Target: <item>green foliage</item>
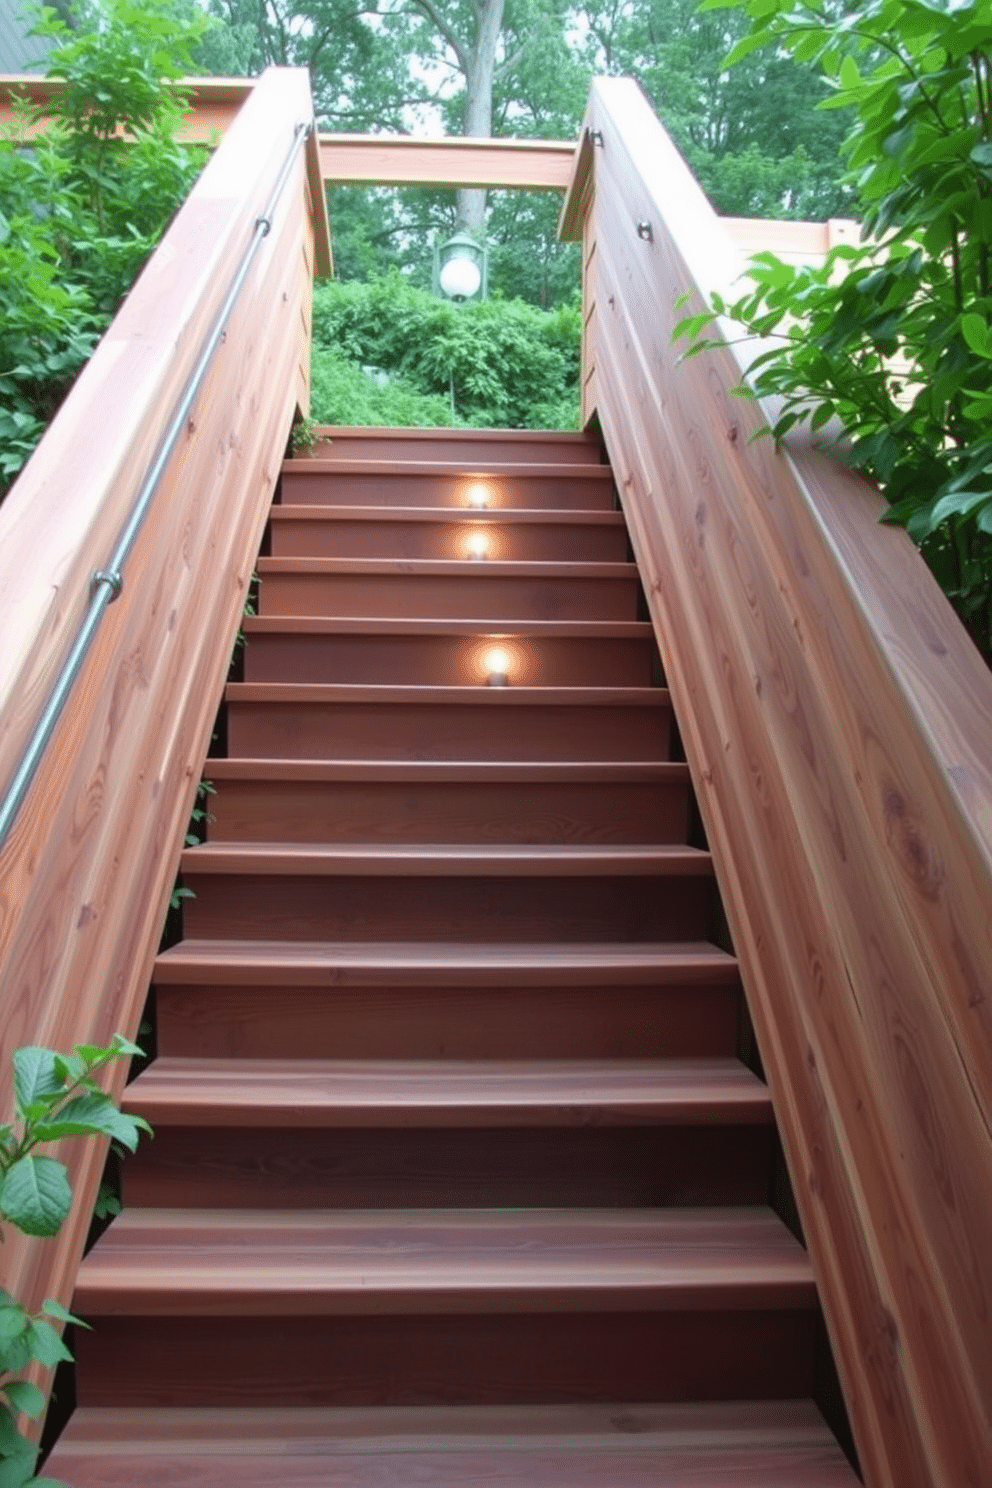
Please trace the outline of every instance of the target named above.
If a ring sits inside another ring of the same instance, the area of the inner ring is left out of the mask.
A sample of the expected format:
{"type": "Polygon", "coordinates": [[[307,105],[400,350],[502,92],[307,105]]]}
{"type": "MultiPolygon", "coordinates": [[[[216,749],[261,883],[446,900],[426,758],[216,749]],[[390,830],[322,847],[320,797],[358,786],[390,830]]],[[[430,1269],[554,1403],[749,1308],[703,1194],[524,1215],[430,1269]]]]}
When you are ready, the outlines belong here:
{"type": "Polygon", "coordinates": [[[747,33],[747,18],[733,9],[714,11],[695,0],[645,0],[635,6],[616,5],[615,0],[589,0],[584,10],[589,25],[585,47],[591,70],[636,77],[718,212],[727,215],[821,219],[849,213],[850,191],[840,184],[842,166],[838,148],[848,121],[843,116],[817,114],[815,106],[830,90],[813,65],[799,65],[772,49],[751,51],[731,70],[724,65],[727,52],[747,33]]]}
{"type": "MultiPolygon", "coordinates": [[[[58,1233],[71,1208],[72,1193],[66,1169],[59,1160],[36,1153],[39,1145],[77,1136],[106,1136],[133,1152],[141,1131],[151,1131],[145,1120],[123,1113],[95,1079],[100,1070],[117,1058],[142,1054],[140,1048],[117,1033],[109,1046],[79,1045],[71,1055],[36,1046],[17,1049],[13,1055],[15,1111],[13,1121],[0,1126],[0,1223],[10,1223],[29,1236],[50,1237],[58,1233]]],[[[32,1364],[50,1368],[72,1357],[52,1322],[83,1324],[52,1299],[46,1300],[38,1313],[31,1314],[5,1290],[0,1289],[0,1488],[59,1487],[55,1480],[33,1476],[38,1450],[18,1427],[19,1414],[36,1420],[44,1409],[45,1397],[37,1385],[17,1377],[32,1364]]]]}
{"type": "Polygon", "coordinates": [[[102,0],[79,10],[77,28],[70,31],[52,9],[38,28],[58,42],[48,61],[48,73],[66,84],[47,107],[42,132],[27,145],[17,128],[0,139],[0,497],[16,476],[202,165],[204,151],[176,143],[172,136],[185,105],[175,81],[191,65],[187,45],[199,35],[200,23],[179,28],[166,1],[102,0]]]}
{"type": "Polygon", "coordinates": [[[455,305],[410,286],[395,272],[364,284],[335,282],[318,287],[314,300],[312,413],[319,422],[465,424],[493,427],[576,427],[582,314],[575,303],[546,313],[515,299],[455,305]],[[370,376],[361,370],[367,367],[384,376],[370,376]]]}
{"type": "MultiPolygon", "coordinates": [[[[748,271],[754,287],[731,306],[715,299],[712,308],[771,341],[748,370],[755,391],[782,399],[774,436],[807,419],[816,430],[837,414],[850,437],[849,461],[871,473],[892,504],[887,519],[902,523],[917,542],[985,657],[992,660],[992,289],[989,278],[992,241],[992,0],[870,0],[831,18],[804,0],[707,0],[707,8],[728,2],[752,17],[752,32],[736,46],[732,59],[768,43],[821,66],[834,91],[828,105],[854,109],[854,122],[843,144],[851,180],[859,192],[865,240],[859,247],[835,247],[822,267],[796,267],[759,254],[748,271]]],[[[706,315],[685,321],[676,333],[694,335],[700,348],[706,315]]]]}
{"type": "Polygon", "coordinates": [[[444,427],[460,422],[452,415],[449,399],[422,391],[408,378],[397,375],[377,379],[376,375],[365,372],[360,364],[343,356],[332,347],[313,345],[311,403],[316,422],[330,424],[428,427],[444,427]]]}

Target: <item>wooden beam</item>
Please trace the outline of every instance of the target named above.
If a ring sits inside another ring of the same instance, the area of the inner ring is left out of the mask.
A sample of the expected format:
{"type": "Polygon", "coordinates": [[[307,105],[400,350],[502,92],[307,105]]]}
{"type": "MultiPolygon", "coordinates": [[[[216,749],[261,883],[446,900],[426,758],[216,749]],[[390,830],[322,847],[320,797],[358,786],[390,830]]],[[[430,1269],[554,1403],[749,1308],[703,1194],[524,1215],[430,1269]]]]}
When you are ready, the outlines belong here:
{"type": "MultiPolygon", "coordinates": [[[[190,107],[178,131],[178,136],[183,142],[214,144],[224,135],[256,84],[254,79],[223,79],[204,78],[185,80],[183,85],[188,91],[190,107]]],[[[63,81],[26,74],[0,76],[0,126],[15,127],[21,122],[25,138],[31,138],[40,126],[22,121],[24,104],[30,109],[42,108],[64,88],[63,81]]]]}
{"type": "Polygon", "coordinates": [[[319,135],[322,168],[325,181],[340,183],[554,190],[564,191],[569,183],[577,146],[572,142],[452,137],[435,140],[421,140],[405,136],[319,135]]]}

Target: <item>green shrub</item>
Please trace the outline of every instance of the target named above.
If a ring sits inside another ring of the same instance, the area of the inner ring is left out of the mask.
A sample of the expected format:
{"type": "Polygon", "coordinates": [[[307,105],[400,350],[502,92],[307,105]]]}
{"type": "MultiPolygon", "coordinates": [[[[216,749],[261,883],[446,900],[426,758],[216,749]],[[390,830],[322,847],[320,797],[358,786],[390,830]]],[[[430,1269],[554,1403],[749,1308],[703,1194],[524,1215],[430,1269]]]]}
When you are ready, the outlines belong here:
{"type": "Polygon", "coordinates": [[[180,145],[173,136],[185,106],[175,82],[190,66],[188,48],[201,29],[176,22],[165,1],[102,0],[79,11],[79,28],[72,31],[50,10],[40,28],[58,41],[49,59],[48,74],[66,84],[46,108],[42,132],[26,143],[20,128],[6,132],[0,144],[0,497],[18,473],[204,163],[204,149],[180,145]]]}
{"type": "MultiPolygon", "coordinates": [[[[57,1158],[38,1155],[37,1147],[75,1137],[104,1136],[134,1152],[141,1132],[151,1132],[144,1119],[123,1113],[98,1082],[99,1071],[117,1058],[141,1055],[141,1049],[117,1033],[108,1046],[79,1045],[71,1055],[33,1045],[16,1050],[13,1057],[15,1112],[11,1121],[0,1126],[0,1243],[3,1224],[10,1224],[30,1237],[47,1238],[57,1234],[71,1211],[72,1193],[66,1168],[57,1158]]],[[[0,1287],[0,1485],[4,1488],[23,1488],[27,1485],[66,1488],[55,1480],[34,1477],[38,1448],[20,1431],[19,1415],[39,1419],[45,1405],[45,1395],[34,1383],[19,1377],[31,1364],[51,1368],[72,1357],[52,1322],[79,1322],[56,1301],[48,1298],[38,1313],[31,1314],[8,1292],[0,1287]]]]}
{"type": "MultiPolygon", "coordinates": [[[[992,656],[992,0],[867,0],[843,13],[822,12],[811,0],[706,0],[704,10],[728,6],[748,12],[753,28],[729,60],[767,42],[788,51],[798,60],[819,62],[835,90],[827,106],[852,107],[854,121],[844,145],[851,183],[858,188],[865,244],[834,248],[823,267],[797,267],[762,253],[748,270],[755,288],[730,306],[714,296],[712,308],[772,343],[749,368],[755,391],[782,399],[782,410],[771,432],[777,437],[807,419],[816,430],[837,414],[850,438],[849,461],[869,471],[892,504],[886,519],[906,525],[987,660],[992,656]]],[[[676,330],[699,338],[709,317],[695,315],[676,330]]]]}
{"type": "Polygon", "coordinates": [[[452,415],[449,400],[436,394],[424,393],[410,380],[399,375],[382,382],[365,372],[358,363],[343,356],[333,348],[314,344],[312,352],[311,388],[311,418],[319,424],[443,427],[460,422],[452,415]]]}
{"type": "MultiPolygon", "coordinates": [[[[396,271],[368,282],[333,282],[316,288],[313,321],[314,359],[314,418],[325,419],[320,391],[330,365],[339,379],[346,364],[359,369],[369,365],[396,379],[397,396],[410,397],[415,393],[432,401],[410,405],[418,423],[460,422],[489,427],[576,427],[578,415],[578,389],[581,353],[581,311],[576,303],[546,313],[521,301],[494,300],[456,305],[408,285],[396,271]],[[448,412],[442,421],[440,410],[443,402],[448,412]]],[[[370,378],[354,386],[357,394],[368,399],[371,410],[379,406],[370,378]]],[[[409,422],[392,414],[400,405],[387,397],[391,422],[409,422]]],[[[349,422],[385,422],[371,413],[349,422]]]]}

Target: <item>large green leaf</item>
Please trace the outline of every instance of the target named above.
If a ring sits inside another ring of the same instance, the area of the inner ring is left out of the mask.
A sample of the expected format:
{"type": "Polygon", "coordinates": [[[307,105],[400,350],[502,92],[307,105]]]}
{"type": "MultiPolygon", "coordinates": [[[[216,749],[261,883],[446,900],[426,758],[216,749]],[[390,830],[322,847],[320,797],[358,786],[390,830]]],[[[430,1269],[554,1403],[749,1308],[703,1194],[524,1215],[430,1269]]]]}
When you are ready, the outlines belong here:
{"type": "Polygon", "coordinates": [[[15,1084],[15,1093],[18,1105],[22,1110],[58,1094],[64,1087],[56,1067],[57,1056],[56,1052],[40,1046],[26,1046],[16,1050],[13,1057],[15,1084]]]}
{"type": "Polygon", "coordinates": [[[68,1136],[106,1135],[118,1141],[132,1152],[136,1149],[140,1131],[150,1132],[150,1127],[143,1119],[120,1112],[111,1097],[103,1094],[88,1094],[73,1098],[55,1112],[50,1119],[38,1121],[33,1128],[33,1135],[39,1141],[56,1141],[68,1136]]]}
{"type": "Polygon", "coordinates": [[[0,1488],[25,1488],[25,1484],[35,1486],[36,1482],[33,1476],[34,1467],[37,1457],[36,1449],[25,1443],[25,1452],[0,1461],[0,1488]]]}
{"type": "Polygon", "coordinates": [[[65,1167],[55,1159],[28,1154],[10,1167],[0,1189],[0,1213],[25,1233],[32,1236],[49,1237],[57,1233],[69,1212],[72,1194],[65,1167]]]}
{"type": "Polygon", "coordinates": [[[47,1367],[53,1367],[63,1361],[71,1361],[73,1356],[58,1333],[50,1324],[39,1318],[31,1319],[29,1331],[32,1357],[47,1367]]]}
{"type": "Polygon", "coordinates": [[[38,1419],[45,1406],[45,1395],[35,1384],[25,1380],[11,1380],[4,1385],[3,1389],[11,1405],[18,1411],[33,1419],[38,1419]]]}

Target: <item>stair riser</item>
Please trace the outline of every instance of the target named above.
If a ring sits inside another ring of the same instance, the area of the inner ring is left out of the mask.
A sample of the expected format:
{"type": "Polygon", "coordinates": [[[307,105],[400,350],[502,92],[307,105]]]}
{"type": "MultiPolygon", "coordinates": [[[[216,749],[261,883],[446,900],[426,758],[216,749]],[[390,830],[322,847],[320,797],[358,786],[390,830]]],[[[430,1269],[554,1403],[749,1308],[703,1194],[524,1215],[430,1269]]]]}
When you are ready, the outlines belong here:
{"type": "Polygon", "coordinates": [[[709,986],[693,982],[659,988],[648,986],[298,986],[180,985],[160,983],[156,989],[158,1046],[161,1053],[202,1057],[298,1058],[302,1049],[312,1058],[622,1058],[733,1056],[736,1048],[740,993],[737,983],[709,986]]]}
{"type": "Polygon", "coordinates": [[[264,572],[260,590],[260,613],[264,616],[422,618],[507,621],[534,620],[636,621],[639,583],[636,578],[580,578],[562,579],[474,576],[390,575],[376,574],[314,575],[264,572]]]}
{"type": "Polygon", "coordinates": [[[590,1207],[757,1204],[767,1201],[770,1132],[762,1126],[479,1130],[398,1130],[173,1128],[153,1118],[156,1136],[123,1166],[123,1196],[126,1207],[343,1208],[387,1209],[573,1206],[590,1207]]]}
{"type": "Polygon", "coordinates": [[[614,508],[613,483],[608,474],[598,477],[561,475],[537,476],[472,476],[459,473],[393,474],[388,471],[363,473],[307,473],[301,466],[283,471],[281,502],[286,505],[428,507],[450,509],[463,516],[472,510],[468,492],[482,481],[490,493],[488,510],[610,510],[614,508]]]}
{"type": "Polygon", "coordinates": [[[650,783],[532,783],[292,782],[215,781],[216,794],[210,797],[210,841],[493,843],[672,843],[685,840],[688,812],[688,785],[679,781],[668,786],[650,783]]]}
{"type": "Polygon", "coordinates": [[[713,887],[710,878],[594,877],[328,877],[204,874],[189,870],[182,879],[196,897],[184,901],[184,926],[187,937],[250,940],[524,942],[557,941],[636,942],[708,938],[712,927],[713,887]]]}
{"type": "MultiPolygon", "coordinates": [[[[274,557],[463,559],[468,550],[468,541],[481,523],[468,524],[454,515],[438,520],[397,520],[383,522],[323,519],[317,509],[305,521],[282,514],[276,508],[270,523],[270,549],[274,557]]],[[[627,561],[627,535],[623,526],[521,522],[485,519],[484,528],[498,531],[498,555],[505,561],[620,562],[627,561]]]]}
{"type": "Polygon", "coordinates": [[[252,627],[245,655],[244,680],[248,682],[438,686],[486,686],[492,652],[497,649],[509,657],[511,686],[589,686],[648,687],[652,679],[653,642],[648,638],[636,640],[524,637],[428,635],[264,633],[252,627]]]}
{"type": "Polygon", "coordinates": [[[727,1312],[333,1318],[121,1318],[90,1315],[94,1331],[76,1334],[80,1405],[219,1406],[244,1405],[247,1371],[255,1397],[269,1405],[364,1404],[471,1404],[798,1398],[811,1394],[814,1323],[812,1312],[727,1312]]]}
{"type": "Polygon", "coordinates": [[[670,712],[662,707],[574,707],[564,711],[549,705],[497,706],[484,704],[312,704],[289,702],[239,702],[228,702],[228,748],[234,757],[309,759],[540,761],[584,761],[606,759],[628,762],[654,762],[668,757],[670,712]]]}
{"type": "Polygon", "coordinates": [[[591,464],[600,462],[600,445],[595,438],[580,434],[544,434],[540,431],[487,431],[467,435],[453,430],[384,430],[346,427],[332,429],[326,439],[321,437],[312,452],[312,459],[346,461],[380,459],[387,462],[424,460],[457,462],[463,468],[486,469],[509,463],[591,464]]]}

